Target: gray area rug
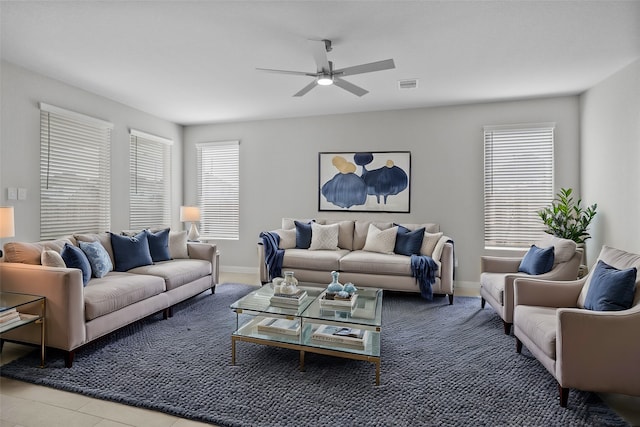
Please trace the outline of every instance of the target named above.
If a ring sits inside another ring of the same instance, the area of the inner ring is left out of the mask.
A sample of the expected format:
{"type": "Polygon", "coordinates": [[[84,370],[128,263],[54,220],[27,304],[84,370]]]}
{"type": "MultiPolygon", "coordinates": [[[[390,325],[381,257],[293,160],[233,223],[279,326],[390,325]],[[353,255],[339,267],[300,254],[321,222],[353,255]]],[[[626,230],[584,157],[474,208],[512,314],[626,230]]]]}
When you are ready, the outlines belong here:
{"type": "Polygon", "coordinates": [[[237,316],[228,308],[231,303],[254,288],[239,284],[225,284],[218,287],[215,295],[204,293],[175,307],[173,318],[166,320],[153,316],[103,338],[79,351],[72,369],[65,368],[61,355],[50,351],[47,369],[39,369],[37,351],[2,367],[3,376],[223,426],[583,426],[625,426],[625,422],[591,393],[572,390],[566,410],[558,405],[556,382],[525,348],[520,356],[515,351],[514,337],[504,335],[500,319],[490,307],[481,311],[479,299],[457,297],[451,307],[445,297],[427,303],[417,295],[385,293],[383,317],[381,385],[376,387],[374,364],[313,354],[306,354],[306,372],[298,371],[298,352],[241,342],[237,346],[237,366],[231,366],[231,335],[237,316]]]}

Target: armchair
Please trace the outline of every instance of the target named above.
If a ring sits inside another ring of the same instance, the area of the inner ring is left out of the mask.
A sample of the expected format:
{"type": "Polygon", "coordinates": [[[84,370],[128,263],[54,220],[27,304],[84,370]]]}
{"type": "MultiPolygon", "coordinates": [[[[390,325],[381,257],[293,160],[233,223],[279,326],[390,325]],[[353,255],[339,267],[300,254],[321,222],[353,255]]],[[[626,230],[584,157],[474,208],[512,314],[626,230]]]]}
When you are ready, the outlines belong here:
{"type": "MultiPolygon", "coordinates": [[[[636,275],[634,300],[631,308],[618,311],[594,311],[585,309],[585,299],[594,273],[593,268],[589,275],[579,280],[567,282],[555,281],[543,281],[527,278],[516,278],[515,283],[514,332],[516,339],[516,352],[521,353],[523,344],[557,380],[561,407],[566,407],[570,388],[595,392],[608,392],[640,396],[640,275],[636,275]]],[[[620,270],[635,267],[640,270],[640,256],[605,246],[604,245],[598,259],[620,270]]]]}
{"type": "Polygon", "coordinates": [[[484,308],[487,301],[503,320],[504,333],[509,335],[513,321],[514,293],[513,289],[514,280],[519,277],[533,277],[537,279],[554,280],[575,280],[578,276],[578,271],[582,257],[583,249],[577,247],[574,241],[546,235],[534,244],[538,247],[543,248],[554,246],[555,260],[551,271],[540,275],[532,276],[518,271],[521,262],[523,257],[507,257],[481,256],[481,263],[480,292],[481,298],[481,307],[484,308]]]}

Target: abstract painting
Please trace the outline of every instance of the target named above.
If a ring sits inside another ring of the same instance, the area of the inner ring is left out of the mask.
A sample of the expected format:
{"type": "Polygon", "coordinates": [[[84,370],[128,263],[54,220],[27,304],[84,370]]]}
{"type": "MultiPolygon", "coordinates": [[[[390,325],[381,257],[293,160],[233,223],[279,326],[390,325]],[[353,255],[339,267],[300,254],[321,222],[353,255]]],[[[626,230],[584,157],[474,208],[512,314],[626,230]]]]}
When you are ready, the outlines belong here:
{"type": "Polygon", "coordinates": [[[392,212],[410,213],[410,183],[411,155],[409,151],[395,152],[319,152],[319,211],[392,212]]]}

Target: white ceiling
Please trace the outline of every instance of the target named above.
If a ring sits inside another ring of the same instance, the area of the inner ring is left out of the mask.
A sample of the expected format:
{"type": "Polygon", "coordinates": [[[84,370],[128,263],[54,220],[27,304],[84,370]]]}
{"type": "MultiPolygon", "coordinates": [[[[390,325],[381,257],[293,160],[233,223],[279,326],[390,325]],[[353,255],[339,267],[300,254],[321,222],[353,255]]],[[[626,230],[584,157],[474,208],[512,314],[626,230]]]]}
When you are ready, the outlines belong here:
{"type": "Polygon", "coordinates": [[[0,2],[2,59],[180,124],[192,124],[409,108],[564,95],[582,92],[640,57],[640,1],[196,1],[5,1],[0,2]],[[334,47],[328,58],[339,68],[391,58],[395,59],[396,69],[344,78],[371,92],[359,98],[335,86],[317,87],[300,99],[291,96],[312,80],[308,77],[258,72],[256,67],[306,71],[315,71],[315,63],[305,40],[331,38],[334,47]],[[398,79],[420,79],[417,90],[398,89],[398,79]]]}

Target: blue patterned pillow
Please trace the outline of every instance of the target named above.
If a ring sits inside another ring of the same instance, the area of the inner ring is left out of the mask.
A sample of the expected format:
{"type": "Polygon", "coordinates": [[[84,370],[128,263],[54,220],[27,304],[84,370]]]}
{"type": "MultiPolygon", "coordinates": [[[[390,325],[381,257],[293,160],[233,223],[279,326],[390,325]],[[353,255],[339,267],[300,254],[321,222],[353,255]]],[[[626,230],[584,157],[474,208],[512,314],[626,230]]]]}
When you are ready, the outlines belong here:
{"type": "Polygon", "coordinates": [[[111,240],[114,256],[115,265],[114,268],[115,271],[124,272],[136,267],[153,264],[149,248],[147,236],[144,231],[133,237],[126,236],[122,236],[111,233],[111,240]]]}
{"type": "Polygon", "coordinates": [[[153,262],[167,261],[172,259],[170,254],[169,245],[169,235],[170,229],[169,228],[153,233],[148,230],[144,230],[147,237],[150,252],[153,262]]]}
{"type": "Polygon", "coordinates": [[[79,244],[80,248],[85,254],[91,266],[91,269],[94,277],[99,278],[104,277],[108,272],[113,270],[113,266],[108,253],[99,241],[89,242],[80,241],[79,244]]]}
{"type": "Polygon", "coordinates": [[[91,277],[91,267],[89,262],[84,252],[79,248],[69,244],[66,242],[61,253],[61,256],[64,261],[67,268],[76,268],[82,271],[83,286],[87,284],[91,277]]]}

